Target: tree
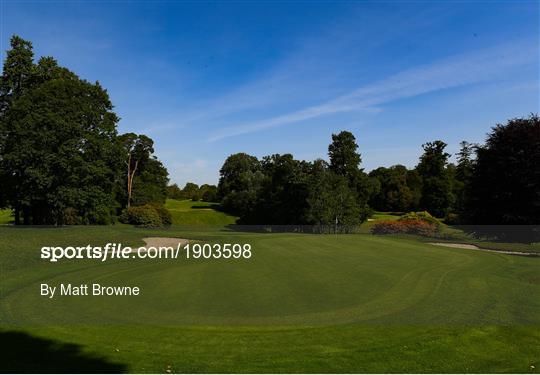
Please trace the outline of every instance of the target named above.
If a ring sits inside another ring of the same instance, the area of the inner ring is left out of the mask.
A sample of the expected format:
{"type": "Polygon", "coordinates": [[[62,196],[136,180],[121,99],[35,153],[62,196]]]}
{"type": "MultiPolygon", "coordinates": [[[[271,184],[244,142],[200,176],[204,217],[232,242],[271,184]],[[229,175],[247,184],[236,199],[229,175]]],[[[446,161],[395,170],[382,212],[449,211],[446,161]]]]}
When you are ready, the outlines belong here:
{"type": "Polygon", "coordinates": [[[421,209],[426,210],[436,216],[444,216],[453,202],[452,188],[452,184],[446,169],[449,154],[444,151],[447,144],[439,140],[427,143],[422,145],[424,152],[416,169],[422,179],[422,194],[420,202],[421,209]]]}
{"type": "Polygon", "coordinates": [[[466,141],[462,141],[460,144],[461,148],[457,155],[458,157],[458,163],[456,169],[456,178],[460,181],[465,183],[470,180],[473,173],[473,168],[474,164],[473,157],[477,144],[472,144],[466,141]]]}
{"type": "Polygon", "coordinates": [[[466,189],[469,184],[473,173],[474,163],[473,156],[474,150],[478,146],[462,140],[460,150],[457,155],[458,156],[457,160],[458,162],[452,179],[453,183],[453,193],[455,197],[454,210],[461,217],[465,215],[465,211],[466,189]]]}
{"type": "Polygon", "coordinates": [[[380,191],[371,198],[370,203],[375,209],[381,211],[397,211],[401,212],[411,210],[413,203],[413,193],[407,182],[408,171],[406,167],[402,165],[396,165],[389,168],[380,167],[369,173],[369,176],[377,179],[380,184],[380,191]]]}
{"type": "MultiPolygon", "coordinates": [[[[467,218],[469,223],[481,225],[498,225],[515,226],[536,225],[540,223],[540,159],[540,120],[538,116],[532,114],[527,118],[517,118],[509,120],[505,125],[498,124],[492,130],[488,137],[485,145],[477,148],[473,171],[467,191],[466,210],[467,218]]],[[[540,233],[537,228],[529,227],[497,227],[490,233],[501,238],[535,241],[540,240],[540,233]]]]}
{"type": "Polygon", "coordinates": [[[167,188],[167,198],[172,199],[180,200],[184,199],[184,197],[182,189],[175,183],[176,184],[170,185],[167,188]]]}
{"type": "Polygon", "coordinates": [[[326,168],[322,161],[316,161],[312,168],[309,194],[307,198],[308,207],[307,216],[308,223],[314,225],[319,232],[348,232],[361,223],[361,215],[362,207],[360,207],[356,198],[356,192],[350,188],[347,180],[344,176],[338,175],[326,168]]]}
{"type": "Polygon", "coordinates": [[[21,215],[25,224],[104,224],[112,221],[119,195],[129,206],[133,191],[138,202],[164,202],[167,179],[167,171],[158,160],[151,157],[153,141],[147,137],[135,135],[131,133],[118,138],[116,126],[119,119],[113,111],[113,107],[106,90],[98,82],[90,83],[58,64],[52,57],[41,57],[36,65],[33,60],[32,44],[14,35],[11,39],[11,49],[7,51],[0,83],[0,178],[2,185],[0,196],[0,207],[10,206],[14,211],[15,223],[20,224],[21,215]],[[128,189],[124,194],[117,188],[127,180],[128,189]],[[122,161],[127,163],[127,170],[122,180],[122,161]],[[133,189],[133,181],[137,181],[137,189],[133,189]]]}
{"type": "Polygon", "coordinates": [[[130,208],[132,197],[133,185],[135,174],[140,166],[144,163],[149,160],[150,156],[154,151],[153,146],[153,141],[148,137],[144,135],[138,135],[134,133],[127,133],[117,137],[124,150],[126,155],[125,160],[126,167],[127,197],[126,206],[130,208]]]}
{"type": "Polygon", "coordinates": [[[328,153],[330,160],[330,170],[339,175],[344,176],[351,182],[356,178],[361,161],[361,157],[357,150],[358,146],[354,136],[351,132],[343,131],[338,134],[332,134],[332,142],[328,148],[328,153]]]}
{"type": "Polygon", "coordinates": [[[154,156],[146,160],[144,163],[140,164],[139,171],[134,177],[133,182],[132,200],[134,205],[139,206],[148,204],[157,205],[162,205],[165,203],[167,196],[168,172],[161,162],[154,156]]]}
{"type": "Polygon", "coordinates": [[[0,82],[0,115],[5,115],[5,112],[13,100],[19,97],[30,88],[34,69],[32,43],[15,35],[10,38],[11,49],[7,51],[3,67],[3,73],[0,82]]]}
{"type": "Polygon", "coordinates": [[[264,176],[261,170],[261,165],[259,161],[256,157],[243,153],[238,153],[229,156],[224,163],[220,171],[220,178],[218,186],[218,196],[221,200],[224,210],[232,214],[239,216],[247,216],[254,207],[260,187],[261,187],[264,176]]]}
{"type": "Polygon", "coordinates": [[[215,185],[203,184],[200,188],[200,190],[201,200],[207,202],[216,202],[217,200],[217,188],[215,185]]]}
{"type": "Polygon", "coordinates": [[[420,202],[422,194],[422,179],[419,174],[415,169],[407,171],[406,179],[409,189],[411,193],[411,205],[409,209],[412,211],[416,211],[420,210],[420,202]]]}
{"type": "Polygon", "coordinates": [[[256,224],[297,225],[306,224],[307,198],[309,190],[308,171],[310,164],[304,161],[295,160],[292,154],[275,154],[273,155],[264,157],[261,163],[261,169],[264,177],[261,181],[261,186],[257,198],[256,203],[250,217],[243,222],[256,224]]]}
{"type": "Polygon", "coordinates": [[[7,51],[2,74],[0,78],[0,178],[4,185],[0,194],[0,207],[4,207],[14,201],[17,203],[14,207],[16,224],[20,224],[20,213],[19,200],[12,196],[17,194],[9,184],[12,177],[9,170],[2,169],[2,160],[7,146],[9,131],[9,125],[5,120],[6,113],[13,101],[24,93],[29,86],[30,77],[33,70],[33,54],[32,43],[14,35],[10,40],[11,49],[7,51]]]}
{"type": "Polygon", "coordinates": [[[15,220],[19,224],[19,211],[23,213],[25,224],[107,223],[111,221],[112,196],[111,191],[117,175],[119,159],[118,149],[115,144],[117,116],[112,111],[112,105],[106,92],[98,83],[92,84],[77,78],[60,78],[47,81],[26,91],[10,104],[2,120],[2,138],[6,141],[2,144],[0,167],[6,177],[6,192],[8,204],[16,210],[15,220]]]}
{"type": "Polygon", "coordinates": [[[199,200],[201,195],[199,186],[196,184],[188,181],[183,189],[183,193],[186,199],[190,199],[194,201],[198,201],[199,200]]]}
{"type": "Polygon", "coordinates": [[[358,146],[354,136],[351,132],[343,131],[338,134],[332,134],[332,142],[328,148],[328,153],[330,160],[330,170],[334,173],[347,179],[350,187],[356,194],[357,203],[360,208],[360,215],[361,221],[365,221],[371,212],[367,201],[378,191],[378,184],[367,176],[360,167],[361,159],[361,155],[357,152],[358,146]]]}

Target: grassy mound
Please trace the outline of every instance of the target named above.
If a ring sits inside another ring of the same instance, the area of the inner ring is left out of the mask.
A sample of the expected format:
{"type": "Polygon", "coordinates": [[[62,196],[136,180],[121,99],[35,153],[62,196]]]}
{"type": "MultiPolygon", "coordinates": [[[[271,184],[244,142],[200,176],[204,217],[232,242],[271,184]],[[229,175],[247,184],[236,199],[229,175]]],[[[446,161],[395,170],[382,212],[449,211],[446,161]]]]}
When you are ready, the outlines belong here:
{"type": "Polygon", "coordinates": [[[214,203],[186,200],[178,200],[168,199],[165,206],[171,213],[173,220],[173,225],[200,226],[223,226],[236,223],[237,217],[232,216],[218,210],[218,204],[214,203]]]}

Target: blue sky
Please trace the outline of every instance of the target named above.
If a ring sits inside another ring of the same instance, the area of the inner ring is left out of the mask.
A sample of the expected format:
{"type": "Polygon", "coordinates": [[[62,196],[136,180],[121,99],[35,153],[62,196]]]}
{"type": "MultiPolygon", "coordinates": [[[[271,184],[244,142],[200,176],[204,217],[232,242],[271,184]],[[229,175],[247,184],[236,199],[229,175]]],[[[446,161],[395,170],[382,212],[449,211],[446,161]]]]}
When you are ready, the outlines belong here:
{"type": "Polygon", "coordinates": [[[260,157],[268,154],[289,152],[299,159],[325,158],[332,133],[348,129],[356,135],[365,170],[401,163],[412,168],[417,162],[422,143],[440,138],[449,144],[448,151],[455,154],[461,141],[482,142],[490,127],[509,118],[539,112],[539,1],[477,2],[424,1],[374,2],[275,2],[75,1],[0,1],[2,61],[11,35],[17,34],[33,42],[36,56],[52,55],[62,64],[89,81],[99,80],[108,90],[120,118],[119,130],[148,134],[155,140],[157,156],[167,165],[172,182],[217,183],[220,167],[226,157],[234,152],[245,152],[260,157]]]}

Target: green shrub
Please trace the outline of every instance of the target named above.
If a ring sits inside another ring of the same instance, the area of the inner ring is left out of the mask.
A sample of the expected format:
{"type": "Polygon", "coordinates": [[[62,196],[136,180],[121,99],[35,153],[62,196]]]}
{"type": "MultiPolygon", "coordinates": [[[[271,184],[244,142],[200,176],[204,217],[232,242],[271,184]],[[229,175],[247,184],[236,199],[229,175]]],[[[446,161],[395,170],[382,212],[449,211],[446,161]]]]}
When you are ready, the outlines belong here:
{"type": "Polygon", "coordinates": [[[133,206],[125,209],[119,219],[121,222],[138,226],[143,227],[159,227],[163,225],[162,220],[156,208],[150,205],[145,205],[141,206],[133,206]]]}
{"type": "Polygon", "coordinates": [[[455,225],[460,223],[460,218],[458,214],[452,213],[448,213],[445,218],[445,223],[449,225],[455,225]]]}
{"type": "Polygon", "coordinates": [[[80,217],[79,217],[76,209],[72,207],[68,207],[64,209],[63,214],[62,220],[64,225],[75,225],[80,224],[80,217]]]}
{"type": "Polygon", "coordinates": [[[401,216],[398,220],[401,221],[414,220],[418,220],[426,222],[434,225],[439,226],[441,225],[441,222],[426,211],[421,211],[419,212],[410,212],[401,216]]]}
{"type": "Polygon", "coordinates": [[[201,199],[205,202],[217,202],[217,192],[214,190],[206,190],[202,195],[201,199]]]}
{"type": "Polygon", "coordinates": [[[402,233],[407,234],[411,234],[425,236],[432,236],[439,230],[437,225],[423,220],[413,219],[405,219],[396,221],[392,220],[384,221],[378,221],[372,226],[371,231],[374,234],[379,234],[383,235],[388,234],[398,234],[402,233]]]}
{"type": "Polygon", "coordinates": [[[170,212],[163,206],[153,206],[160,218],[161,222],[163,226],[170,226],[172,223],[172,216],[170,212]]]}

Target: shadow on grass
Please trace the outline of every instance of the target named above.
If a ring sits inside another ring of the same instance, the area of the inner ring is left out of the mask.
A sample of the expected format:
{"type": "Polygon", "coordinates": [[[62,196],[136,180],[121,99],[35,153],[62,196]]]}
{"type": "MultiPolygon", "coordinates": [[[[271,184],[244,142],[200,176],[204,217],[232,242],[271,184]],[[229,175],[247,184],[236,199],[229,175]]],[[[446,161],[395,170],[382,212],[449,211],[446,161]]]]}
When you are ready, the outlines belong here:
{"type": "Polygon", "coordinates": [[[127,367],[123,364],[113,363],[103,358],[98,357],[83,353],[79,345],[35,337],[19,331],[4,331],[0,333],[0,350],[2,354],[2,359],[0,362],[0,373],[121,373],[127,371],[127,367]]]}

